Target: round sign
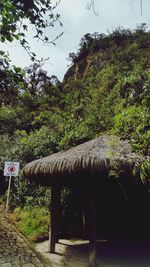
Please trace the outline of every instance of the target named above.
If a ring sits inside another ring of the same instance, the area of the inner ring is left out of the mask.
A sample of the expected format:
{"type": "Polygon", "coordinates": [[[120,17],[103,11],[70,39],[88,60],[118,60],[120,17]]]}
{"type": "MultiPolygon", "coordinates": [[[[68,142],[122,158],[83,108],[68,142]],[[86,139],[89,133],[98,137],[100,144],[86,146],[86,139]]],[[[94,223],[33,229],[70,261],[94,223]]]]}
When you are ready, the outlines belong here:
{"type": "Polygon", "coordinates": [[[17,176],[19,171],[19,162],[10,162],[6,161],[4,167],[4,176],[17,176]]]}
{"type": "Polygon", "coordinates": [[[16,170],[15,166],[11,165],[8,167],[8,172],[12,174],[12,172],[13,174],[16,170]]]}

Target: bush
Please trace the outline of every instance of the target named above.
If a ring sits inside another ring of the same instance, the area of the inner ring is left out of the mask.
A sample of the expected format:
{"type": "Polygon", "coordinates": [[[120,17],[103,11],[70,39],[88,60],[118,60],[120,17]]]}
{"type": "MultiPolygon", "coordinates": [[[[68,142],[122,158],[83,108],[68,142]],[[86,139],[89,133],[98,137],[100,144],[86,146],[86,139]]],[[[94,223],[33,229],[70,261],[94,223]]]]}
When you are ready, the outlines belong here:
{"type": "Polygon", "coordinates": [[[144,154],[148,154],[149,141],[148,143],[148,141],[150,136],[149,123],[150,116],[148,110],[147,110],[141,106],[132,106],[124,109],[114,117],[114,126],[112,130],[112,132],[130,140],[134,149],[142,151],[144,154]]]}
{"type": "Polygon", "coordinates": [[[24,208],[16,208],[13,213],[13,218],[15,222],[16,226],[20,232],[26,236],[29,240],[34,241],[38,241],[46,239],[48,236],[49,229],[50,217],[49,211],[47,208],[43,207],[39,207],[37,206],[33,207],[29,206],[25,206],[24,208]]]}

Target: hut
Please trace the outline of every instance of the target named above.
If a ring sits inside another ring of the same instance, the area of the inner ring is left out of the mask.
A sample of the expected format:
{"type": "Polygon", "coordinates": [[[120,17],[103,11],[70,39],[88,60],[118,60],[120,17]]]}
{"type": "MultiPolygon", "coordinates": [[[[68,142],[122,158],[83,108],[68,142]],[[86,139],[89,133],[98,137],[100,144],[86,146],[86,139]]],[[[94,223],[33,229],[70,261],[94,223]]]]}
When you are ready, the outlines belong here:
{"type": "MultiPolygon", "coordinates": [[[[132,152],[131,147],[127,140],[122,140],[118,137],[109,135],[103,135],[99,137],[67,150],[59,152],[41,159],[39,159],[29,163],[24,167],[23,172],[24,177],[37,184],[47,186],[51,186],[52,190],[51,199],[51,219],[50,252],[55,252],[55,245],[58,239],[58,224],[60,201],[60,193],[62,186],[73,186],[77,185],[82,191],[83,199],[83,207],[86,207],[87,213],[89,240],[89,267],[96,267],[96,246],[97,232],[96,219],[99,195],[107,185],[109,180],[108,178],[112,176],[118,177],[122,180],[124,184],[132,180],[130,184],[130,189],[134,188],[134,185],[138,186],[138,182],[133,175],[133,170],[136,162],[142,162],[143,157],[132,152]]],[[[124,188],[121,188],[125,198],[127,197],[124,188]]]]}

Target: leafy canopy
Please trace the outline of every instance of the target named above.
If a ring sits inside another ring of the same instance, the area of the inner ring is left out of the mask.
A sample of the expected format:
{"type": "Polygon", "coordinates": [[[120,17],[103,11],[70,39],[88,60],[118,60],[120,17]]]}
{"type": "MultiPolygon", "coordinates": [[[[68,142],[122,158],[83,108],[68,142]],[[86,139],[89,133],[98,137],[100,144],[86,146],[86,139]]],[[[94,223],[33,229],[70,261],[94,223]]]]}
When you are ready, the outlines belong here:
{"type": "Polygon", "coordinates": [[[62,27],[62,23],[60,21],[60,15],[54,12],[56,7],[57,7],[61,0],[59,0],[54,4],[52,4],[51,0],[29,0],[31,1],[25,0],[0,0],[0,11],[1,9],[0,18],[0,41],[3,42],[7,41],[11,42],[14,40],[19,40],[21,44],[26,50],[30,55],[32,60],[34,60],[36,55],[32,51],[31,53],[30,47],[27,41],[26,34],[30,25],[32,25],[33,31],[33,37],[41,40],[47,43],[49,42],[54,43],[55,40],[51,41],[49,39],[44,33],[44,30],[49,27],[53,27],[57,21],[62,27]]]}

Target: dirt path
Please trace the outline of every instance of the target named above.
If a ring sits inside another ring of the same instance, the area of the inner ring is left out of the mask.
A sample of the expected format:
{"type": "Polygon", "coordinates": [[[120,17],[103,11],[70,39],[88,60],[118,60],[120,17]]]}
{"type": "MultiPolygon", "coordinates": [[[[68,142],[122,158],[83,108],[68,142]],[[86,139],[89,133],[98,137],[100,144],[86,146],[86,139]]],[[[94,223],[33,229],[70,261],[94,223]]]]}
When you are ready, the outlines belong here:
{"type": "Polygon", "coordinates": [[[14,227],[9,221],[9,220],[2,207],[0,207],[0,267],[44,267],[49,266],[44,261],[28,243],[24,237],[18,233],[14,227]]]}

